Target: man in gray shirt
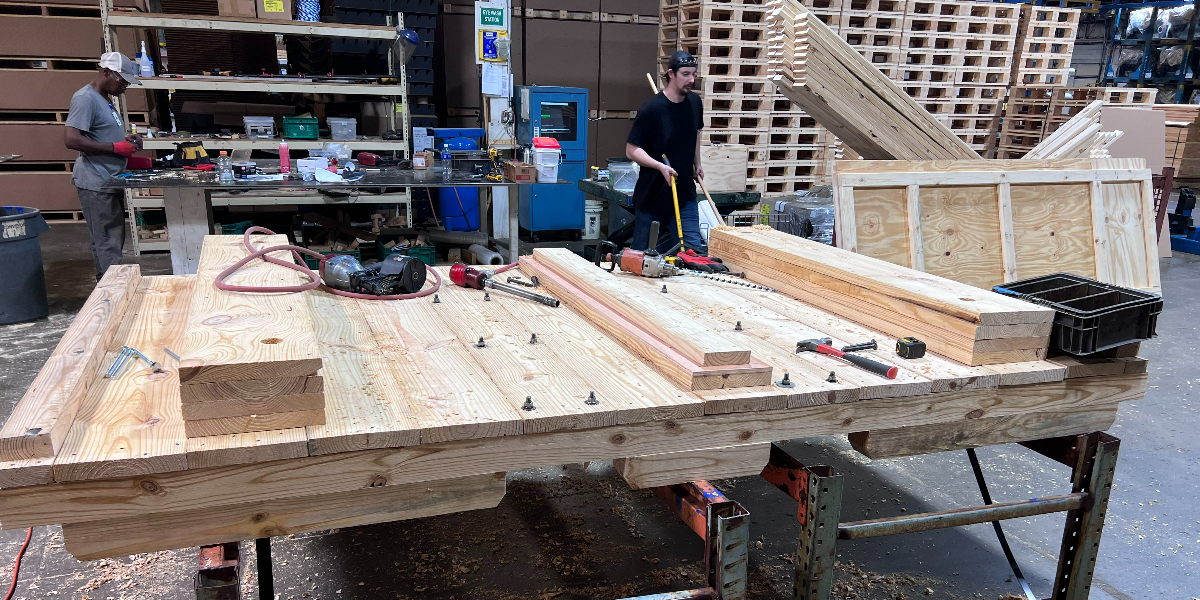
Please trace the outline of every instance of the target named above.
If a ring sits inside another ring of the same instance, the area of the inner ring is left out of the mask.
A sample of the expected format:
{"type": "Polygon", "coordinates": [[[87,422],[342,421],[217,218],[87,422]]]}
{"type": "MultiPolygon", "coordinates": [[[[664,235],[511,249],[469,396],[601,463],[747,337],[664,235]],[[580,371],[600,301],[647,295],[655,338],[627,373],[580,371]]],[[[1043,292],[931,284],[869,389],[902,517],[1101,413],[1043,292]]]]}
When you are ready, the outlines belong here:
{"type": "Polygon", "coordinates": [[[120,115],[108,97],[122,95],[130,84],[139,84],[137,68],[131,60],[116,51],[102,54],[99,64],[99,72],[93,81],[73,94],[65,129],[65,146],[79,152],[73,171],[73,182],[76,187],[84,216],[88,224],[98,280],[111,265],[120,263],[125,234],[123,191],[102,189],[103,183],[126,167],[127,159],[137,151],[137,136],[128,136],[120,115]]]}

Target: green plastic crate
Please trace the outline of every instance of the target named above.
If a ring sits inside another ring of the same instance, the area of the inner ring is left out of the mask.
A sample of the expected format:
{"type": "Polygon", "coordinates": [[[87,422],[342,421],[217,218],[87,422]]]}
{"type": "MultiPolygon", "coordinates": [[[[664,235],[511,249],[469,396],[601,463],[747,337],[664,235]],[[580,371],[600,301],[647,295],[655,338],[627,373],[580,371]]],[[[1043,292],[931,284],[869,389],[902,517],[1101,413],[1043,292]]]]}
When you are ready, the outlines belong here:
{"type": "Polygon", "coordinates": [[[409,247],[407,254],[419,260],[429,266],[436,266],[436,248],[432,245],[425,246],[409,247]]]}
{"type": "Polygon", "coordinates": [[[295,139],[318,139],[318,119],[314,117],[299,117],[283,116],[283,137],[295,139]]]}
{"type": "Polygon", "coordinates": [[[231,235],[243,234],[246,230],[255,224],[251,221],[245,221],[229,224],[220,224],[221,228],[222,234],[231,235]]]}
{"type": "MultiPolygon", "coordinates": [[[[357,260],[361,260],[361,252],[356,248],[355,250],[341,251],[320,251],[326,255],[348,255],[352,256],[357,260]]],[[[305,262],[310,269],[315,270],[319,267],[320,259],[315,258],[305,254],[301,254],[305,262]]]]}
{"type": "Polygon", "coordinates": [[[424,246],[417,246],[404,249],[399,244],[390,248],[385,247],[385,242],[394,240],[398,242],[404,238],[397,236],[393,236],[389,239],[381,239],[385,236],[381,236],[376,241],[377,260],[384,260],[388,255],[395,254],[408,255],[417,258],[427,265],[432,266],[436,266],[436,250],[435,246],[431,244],[424,246]]]}

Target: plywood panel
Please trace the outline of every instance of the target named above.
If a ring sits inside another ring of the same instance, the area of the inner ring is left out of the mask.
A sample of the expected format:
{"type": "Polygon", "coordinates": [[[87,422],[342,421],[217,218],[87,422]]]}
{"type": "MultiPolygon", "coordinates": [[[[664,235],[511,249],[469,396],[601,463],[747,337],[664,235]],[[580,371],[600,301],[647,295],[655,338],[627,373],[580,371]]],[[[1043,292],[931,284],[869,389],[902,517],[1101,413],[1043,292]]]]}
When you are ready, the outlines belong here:
{"type": "MultiPolygon", "coordinates": [[[[922,210],[922,226],[926,272],[947,277],[982,288],[987,288],[1003,282],[1003,268],[1000,247],[1000,228],[998,216],[998,201],[996,188],[992,186],[967,187],[922,187],[920,191],[922,210]]],[[[856,190],[857,197],[863,191],[856,190]]]]}
{"type": "Polygon", "coordinates": [[[910,266],[909,260],[908,229],[905,196],[905,188],[884,188],[868,189],[864,188],[854,190],[854,211],[858,242],[858,252],[902,266],[910,266]]]}
{"type": "Polygon", "coordinates": [[[1092,226],[1088,184],[1051,186],[1041,185],[1011,186],[1013,228],[1015,239],[1021,241],[1015,245],[1017,261],[1017,279],[1023,279],[1058,272],[1067,272],[1087,277],[1095,277],[1094,253],[1092,246],[1092,226]]]}
{"type": "Polygon", "coordinates": [[[1110,262],[1110,271],[1113,281],[1120,285],[1132,287],[1149,287],[1147,256],[1142,218],[1141,186],[1137,183],[1120,183],[1118,184],[1102,184],[1103,205],[1104,209],[1107,252],[1110,262]]]}
{"type": "Polygon", "coordinates": [[[1113,158],[1145,158],[1147,167],[1154,173],[1160,173],[1165,165],[1166,113],[1154,109],[1111,106],[1101,108],[1100,121],[1102,131],[1120,130],[1124,135],[1107,148],[1113,158]]]}
{"type": "Polygon", "coordinates": [[[725,144],[727,145],[701,146],[701,164],[705,175],[704,180],[705,184],[710,191],[744,191],[746,187],[747,166],[749,151],[747,146],[739,144],[725,144]]]}

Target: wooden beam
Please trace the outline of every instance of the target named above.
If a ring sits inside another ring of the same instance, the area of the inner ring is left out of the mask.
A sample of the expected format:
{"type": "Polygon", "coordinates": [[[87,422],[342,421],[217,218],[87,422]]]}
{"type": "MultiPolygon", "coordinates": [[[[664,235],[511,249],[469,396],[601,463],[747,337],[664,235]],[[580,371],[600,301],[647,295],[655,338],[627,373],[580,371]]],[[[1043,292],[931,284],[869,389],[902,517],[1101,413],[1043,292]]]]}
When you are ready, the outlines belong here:
{"type": "Polygon", "coordinates": [[[1116,404],[1102,407],[1088,407],[1078,410],[1043,412],[983,418],[960,422],[860,432],[849,434],[850,444],[860,453],[872,459],[879,459],[909,456],[1080,434],[1107,430],[1115,420],[1118,408],[1116,404]]]}
{"type": "Polygon", "coordinates": [[[115,265],[108,270],[89,296],[51,355],[13,411],[0,433],[0,462],[6,462],[55,457],[65,439],[83,399],[99,377],[105,354],[141,281],[140,267],[136,265],[115,265]]]}
{"type": "Polygon", "coordinates": [[[769,461],[770,442],[701,450],[676,452],[618,459],[613,461],[614,467],[633,490],[697,481],[758,475],[769,461]]]}
{"type": "Polygon", "coordinates": [[[496,507],[505,495],[505,473],[500,472],[429,482],[418,485],[372,487],[330,494],[257,502],[185,512],[144,515],[136,518],[64,524],[63,528],[65,549],[79,560],[85,560],[268,537],[286,536],[303,532],[357,526],[427,517],[496,507]]]}
{"type": "Polygon", "coordinates": [[[750,351],[740,347],[735,343],[689,318],[668,313],[669,306],[658,296],[631,289],[621,282],[622,277],[636,276],[607,273],[567,249],[539,249],[534,250],[533,256],[540,263],[587,295],[579,301],[595,301],[620,315],[697,364],[703,366],[745,365],[750,363],[750,351]]]}
{"type": "Polygon", "coordinates": [[[1037,385],[967,390],[938,394],[811,406],[783,410],[728,414],[573,431],[448,442],[411,447],[358,451],[247,465],[201,469],[142,476],[4,489],[0,489],[0,528],[9,529],[52,524],[141,517],[147,514],[199,510],[208,508],[361,489],[375,485],[401,485],[525,468],[826,435],[1024,414],[1034,411],[1057,411],[1086,406],[1103,406],[1144,397],[1146,375],[1135,376],[1091,377],[1037,385]]]}
{"type": "Polygon", "coordinates": [[[924,236],[922,231],[920,193],[920,185],[908,185],[905,193],[907,221],[909,232],[909,262],[907,266],[917,271],[925,271],[924,243],[924,236]]]}
{"type": "MultiPolygon", "coordinates": [[[[282,294],[259,294],[222,291],[214,287],[214,279],[225,268],[249,254],[243,243],[243,236],[205,236],[185,339],[178,353],[182,359],[179,372],[181,383],[185,385],[236,380],[275,379],[315,375],[322,365],[306,301],[306,292],[282,294]]],[[[253,286],[281,286],[308,283],[308,278],[296,271],[262,261],[253,261],[230,277],[228,283],[253,286]]],[[[252,237],[253,243],[258,247],[288,244],[286,235],[252,237]]],[[[290,252],[279,252],[277,258],[293,260],[290,252]]]]}

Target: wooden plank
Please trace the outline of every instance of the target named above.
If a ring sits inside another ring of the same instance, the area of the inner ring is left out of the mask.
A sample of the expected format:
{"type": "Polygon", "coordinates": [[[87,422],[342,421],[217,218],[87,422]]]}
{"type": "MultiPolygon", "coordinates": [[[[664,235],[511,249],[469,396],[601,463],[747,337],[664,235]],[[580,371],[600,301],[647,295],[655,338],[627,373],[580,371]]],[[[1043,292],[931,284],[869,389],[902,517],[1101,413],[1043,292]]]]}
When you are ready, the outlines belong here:
{"type": "Polygon", "coordinates": [[[747,167],[749,147],[739,144],[721,144],[701,147],[701,161],[704,171],[704,183],[710,191],[742,191],[746,189],[747,167]]]}
{"type": "Polygon", "coordinates": [[[617,459],[613,461],[614,469],[622,476],[633,490],[705,480],[710,480],[758,475],[770,460],[770,443],[760,443],[709,449],[667,453],[617,459]]]}
{"type": "Polygon", "coordinates": [[[1154,259],[1158,256],[1158,243],[1159,237],[1156,231],[1156,219],[1154,209],[1153,183],[1149,179],[1141,181],[1141,221],[1143,228],[1143,235],[1147,268],[1146,289],[1161,293],[1160,266],[1159,261],[1154,259]]]}
{"type": "Polygon", "coordinates": [[[318,375],[307,375],[296,377],[215,382],[203,384],[192,384],[181,387],[181,402],[186,405],[213,402],[240,401],[248,402],[265,401],[275,397],[322,392],[324,380],[318,375]]]}
{"type": "MultiPolygon", "coordinates": [[[[202,402],[182,402],[182,413],[185,420],[196,420],[309,410],[323,410],[325,405],[322,378],[318,376],[304,377],[311,391],[305,391],[306,382],[302,381],[296,393],[275,395],[255,398],[233,398],[202,402]]],[[[195,386],[181,386],[185,388],[195,386]]]]}
{"type": "Polygon", "coordinates": [[[195,469],[265,462],[303,457],[309,455],[308,446],[308,438],[305,428],[284,429],[216,436],[187,438],[187,463],[189,469],[195,469]]]}
{"type": "Polygon", "coordinates": [[[302,532],[358,526],[491,508],[497,506],[505,494],[505,472],[428,482],[421,485],[371,487],[332,494],[258,502],[180,513],[155,514],[129,519],[64,524],[64,544],[69,552],[79,560],[85,560],[268,537],[286,536],[302,532]]]}
{"type": "MultiPolygon", "coordinates": [[[[916,185],[908,185],[905,191],[905,199],[908,231],[904,242],[908,245],[909,257],[908,264],[904,265],[918,271],[925,272],[924,244],[918,243],[908,243],[908,240],[923,240],[920,197],[920,187],[916,185]]],[[[883,258],[871,252],[865,252],[878,258],[883,258]]]]}
{"type": "Polygon", "coordinates": [[[746,366],[707,367],[699,365],[600,303],[586,301],[586,294],[532,257],[521,258],[521,270],[529,276],[537,276],[549,293],[558,298],[631,351],[635,352],[651,363],[658,372],[683,388],[691,391],[737,388],[771,384],[771,367],[758,361],[746,366]]]}
{"type": "Polygon", "coordinates": [[[591,298],[635,324],[697,364],[704,366],[746,365],[750,363],[750,352],[738,346],[722,336],[689,319],[666,318],[664,302],[656,295],[641,293],[630,293],[615,274],[607,273],[566,249],[539,249],[534,250],[535,259],[577,287],[591,298]]]}
{"type": "Polygon", "coordinates": [[[989,186],[965,187],[940,187],[922,186],[921,191],[923,244],[926,258],[926,272],[985,289],[1003,282],[1003,266],[1000,254],[1001,237],[1000,224],[998,219],[999,205],[996,188],[989,186]]]}
{"type": "Polygon", "coordinates": [[[872,459],[881,459],[963,449],[1103,431],[1111,427],[1117,415],[1117,404],[1107,406],[1089,407],[1078,410],[1043,412],[976,419],[960,422],[853,433],[849,435],[850,444],[860,453],[872,459]]]}
{"type": "MultiPolygon", "coordinates": [[[[242,236],[205,236],[197,274],[198,278],[186,335],[178,352],[181,357],[180,378],[184,385],[234,380],[288,378],[316,374],[322,364],[306,301],[307,292],[280,294],[260,294],[229,292],[216,289],[212,283],[220,271],[247,255],[242,236]]],[[[260,286],[286,286],[306,283],[308,278],[296,271],[262,261],[254,261],[228,278],[230,284],[260,286]]],[[[252,237],[255,248],[287,244],[286,235],[252,237]]],[[[290,252],[279,252],[277,258],[292,260],[290,252]]]]}
{"type": "Polygon", "coordinates": [[[457,441],[400,448],[359,451],[256,464],[183,471],[147,476],[0,489],[0,528],[9,529],[40,525],[137,517],[160,512],[195,511],[211,507],[356,490],[375,485],[398,485],[525,468],[826,435],[1046,411],[1057,411],[1080,406],[1102,406],[1143,397],[1146,381],[1145,375],[1112,377],[1089,377],[1028,386],[977,389],[922,396],[873,400],[770,411],[737,413],[564,432],[457,441]]]}
{"type": "Polygon", "coordinates": [[[1088,185],[1074,184],[1046,186],[1025,185],[1010,187],[1014,239],[1020,239],[1021,243],[1015,245],[1017,264],[1021,279],[1061,272],[1067,272],[1086,277],[1095,277],[1096,270],[1092,239],[1092,224],[1088,185]]]}
{"type": "Polygon", "coordinates": [[[1018,279],[1018,273],[1012,209],[1011,186],[1005,182],[997,186],[998,212],[1002,265],[1002,282],[1007,283],[1018,279]]]}
{"type": "MultiPolygon", "coordinates": [[[[145,362],[133,361],[120,375],[111,379],[101,377],[88,392],[53,467],[55,480],[60,482],[176,471],[187,468],[182,415],[180,411],[178,373],[169,367],[156,374],[145,362]]],[[[183,339],[196,278],[187,277],[144,277],[126,317],[111,346],[105,365],[116,359],[121,345],[131,346],[165,362],[162,349],[178,347],[183,339]]]]}
{"type": "MultiPolygon", "coordinates": [[[[899,212],[894,209],[897,204],[903,205],[906,201],[904,189],[896,188],[863,189],[855,195],[854,218],[858,252],[898,265],[907,267],[914,264],[916,251],[908,242],[909,238],[907,234],[910,226],[906,216],[911,216],[911,212],[899,212]]],[[[917,201],[917,214],[919,215],[919,201],[917,201]]]]}
{"type": "MultiPolygon", "coordinates": [[[[1157,238],[1153,247],[1146,244],[1143,216],[1142,187],[1140,182],[1130,183],[1102,183],[1105,247],[1109,258],[1112,282],[1126,287],[1141,288],[1149,287],[1149,263],[1157,263],[1157,238]]],[[[1152,215],[1148,220],[1154,220],[1152,215]]]]}
{"type": "Polygon", "coordinates": [[[140,267],[136,265],[116,265],[109,269],[85,302],[51,355],[15,408],[0,433],[0,461],[7,463],[24,459],[50,458],[56,455],[68,433],[82,400],[98,378],[106,351],[119,326],[141,280],[140,267]]]}
{"type": "Polygon", "coordinates": [[[201,437],[274,430],[323,425],[327,422],[324,407],[318,409],[224,417],[185,421],[185,428],[188,437],[201,437]]]}

